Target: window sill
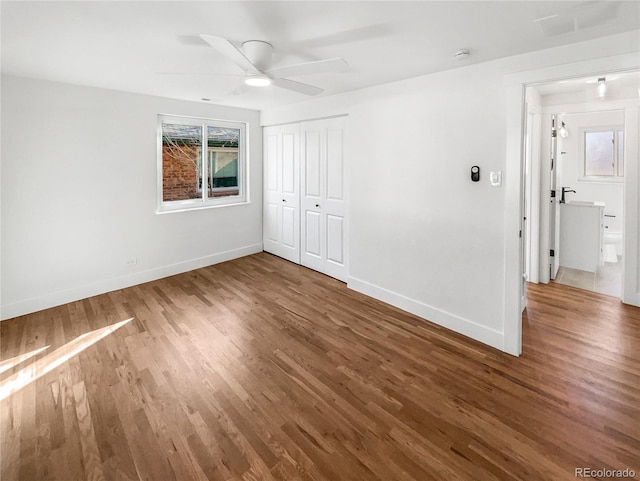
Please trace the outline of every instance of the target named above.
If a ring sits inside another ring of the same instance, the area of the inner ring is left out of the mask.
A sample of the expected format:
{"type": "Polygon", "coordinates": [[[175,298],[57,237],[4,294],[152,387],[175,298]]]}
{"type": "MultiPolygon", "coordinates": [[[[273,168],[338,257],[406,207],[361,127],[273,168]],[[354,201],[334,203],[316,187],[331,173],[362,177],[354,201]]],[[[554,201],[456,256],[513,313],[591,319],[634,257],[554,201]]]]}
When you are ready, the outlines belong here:
{"type": "Polygon", "coordinates": [[[578,180],[579,183],[584,183],[595,184],[593,183],[602,184],[622,184],[624,181],[624,177],[613,177],[607,178],[609,177],[589,176],[585,176],[583,177],[579,177],[578,180]]]}
{"type": "Polygon", "coordinates": [[[237,206],[250,204],[250,201],[243,199],[234,202],[216,203],[201,203],[195,204],[189,203],[174,205],[160,205],[156,211],[156,214],[169,214],[179,212],[193,211],[210,209],[214,209],[237,206]]]}

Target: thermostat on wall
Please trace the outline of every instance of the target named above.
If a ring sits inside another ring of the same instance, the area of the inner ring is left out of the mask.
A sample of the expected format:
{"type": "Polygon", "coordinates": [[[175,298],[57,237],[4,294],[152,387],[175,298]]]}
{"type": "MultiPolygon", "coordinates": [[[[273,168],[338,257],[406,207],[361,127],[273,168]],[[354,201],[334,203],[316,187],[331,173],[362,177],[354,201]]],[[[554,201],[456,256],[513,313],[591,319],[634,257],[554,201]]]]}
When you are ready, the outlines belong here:
{"type": "Polygon", "coordinates": [[[471,169],[471,180],[474,182],[478,182],[480,178],[480,170],[479,166],[472,166],[471,169]]]}

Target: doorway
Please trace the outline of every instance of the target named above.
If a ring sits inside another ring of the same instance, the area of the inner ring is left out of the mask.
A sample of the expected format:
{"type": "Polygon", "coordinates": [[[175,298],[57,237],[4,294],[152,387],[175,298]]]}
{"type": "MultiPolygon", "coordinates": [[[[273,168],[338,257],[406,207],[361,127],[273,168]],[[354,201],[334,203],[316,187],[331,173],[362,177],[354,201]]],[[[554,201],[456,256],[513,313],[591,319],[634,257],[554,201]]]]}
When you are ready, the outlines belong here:
{"type": "Polygon", "coordinates": [[[622,266],[624,262],[623,236],[624,232],[624,109],[607,110],[604,104],[605,109],[591,112],[570,112],[557,115],[558,149],[556,175],[559,180],[559,196],[564,191],[566,199],[559,204],[560,222],[560,242],[558,259],[559,269],[554,278],[554,282],[622,298],[622,266]]]}
{"type": "MultiPolygon", "coordinates": [[[[623,54],[612,57],[606,57],[547,67],[512,74],[505,77],[507,104],[507,161],[505,175],[505,228],[504,327],[504,351],[518,356],[522,351],[522,311],[526,304],[526,291],[523,297],[522,277],[524,272],[523,245],[527,240],[521,235],[527,221],[531,232],[548,228],[548,219],[542,219],[534,226],[530,219],[525,220],[525,200],[525,185],[528,179],[524,175],[526,116],[528,101],[525,94],[528,86],[537,86],[559,83],[565,79],[573,80],[610,72],[625,73],[640,71],[637,54],[623,54]]],[[[624,201],[625,216],[624,221],[625,229],[624,246],[625,258],[623,302],[640,307],[640,221],[637,208],[640,202],[638,149],[638,137],[627,138],[625,144],[626,155],[624,201]]],[[[625,111],[625,127],[638,132],[639,116],[637,93],[633,101],[610,101],[625,111]]],[[[549,201],[550,186],[548,178],[540,177],[539,192],[546,195],[540,201],[540,205],[549,201]]],[[[541,241],[539,253],[549,255],[547,242],[546,251],[541,241]]],[[[549,237],[539,236],[541,240],[549,237]]]]}
{"type": "Polygon", "coordinates": [[[601,75],[527,86],[523,176],[524,230],[528,235],[524,243],[525,276],[529,282],[540,283],[556,282],[617,297],[630,304],[638,304],[633,287],[636,276],[628,275],[632,282],[626,293],[624,271],[634,275],[637,270],[637,257],[624,255],[626,224],[637,225],[637,207],[625,212],[626,197],[624,188],[631,187],[630,195],[637,191],[638,175],[625,177],[625,161],[627,157],[637,160],[637,102],[640,75],[637,71],[601,75]],[[625,125],[625,119],[635,119],[635,125],[625,125]]]}
{"type": "Polygon", "coordinates": [[[348,267],[346,207],[346,167],[345,148],[346,116],[336,117],[276,126],[266,126],[263,130],[265,183],[264,188],[264,206],[263,243],[265,251],[346,282],[348,275],[348,267]]]}

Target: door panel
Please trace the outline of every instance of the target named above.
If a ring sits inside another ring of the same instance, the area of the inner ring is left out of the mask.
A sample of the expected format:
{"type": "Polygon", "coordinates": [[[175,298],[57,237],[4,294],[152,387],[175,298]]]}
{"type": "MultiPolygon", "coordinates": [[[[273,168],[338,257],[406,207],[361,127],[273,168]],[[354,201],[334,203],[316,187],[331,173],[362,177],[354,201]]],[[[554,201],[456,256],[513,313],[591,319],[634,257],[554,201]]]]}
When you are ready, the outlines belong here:
{"type": "Polygon", "coordinates": [[[344,219],[345,218],[331,215],[327,215],[327,260],[336,263],[340,265],[344,265],[344,219]]]}
{"type": "Polygon", "coordinates": [[[282,138],[282,190],[284,193],[297,195],[297,184],[296,179],[299,175],[298,169],[296,167],[296,162],[297,152],[295,151],[296,147],[296,135],[293,133],[283,133],[282,138]]]}
{"type": "Polygon", "coordinates": [[[278,149],[278,135],[275,133],[265,134],[265,157],[266,161],[267,191],[272,192],[278,190],[278,165],[277,161],[278,149]]]}
{"type": "Polygon", "coordinates": [[[301,207],[304,213],[302,220],[302,240],[304,247],[301,253],[301,264],[341,280],[346,280],[347,270],[345,205],[345,175],[344,140],[346,123],[344,118],[336,118],[301,123],[301,174],[302,178],[301,207]]]}
{"type": "Polygon", "coordinates": [[[319,212],[309,211],[305,211],[305,247],[304,254],[313,256],[317,258],[321,258],[321,222],[322,216],[319,212]]]}
{"type": "Polygon", "coordinates": [[[278,176],[278,147],[279,137],[277,132],[269,131],[265,131],[264,137],[265,187],[265,199],[263,229],[263,244],[266,251],[277,253],[281,241],[280,236],[280,217],[279,212],[280,206],[278,176]]]}
{"type": "Polygon", "coordinates": [[[551,177],[550,182],[551,190],[556,193],[556,197],[551,197],[550,204],[550,249],[555,254],[550,257],[550,279],[555,279],[559,268],[560,246],[560,204],[557,195],[557,187],[562,185],[560,176],[561,172],[558,168],[558,159],[557,136],[555,128],[557,125],[557,116],[552,116],[551,161],[551,177]]]}
{"type": "Polygon", "coordinates": [[[271,204],[267,204],[265,208],[265,217],[264,221],[265,225],[265,232],[266,240],[277,243],[279,241],[278,234],[278,205],[271,204]]]}
{"type": "Polygon", "coordinates": [[[343,133],[342,129],[334,129],[327,132],[327,198],[332,199],[343,200],[343,184],[344,180],[343,163],[343,140],[342,142],[343,133]]]}
{"type": "Polygon", "coordinates": [[[287,206],[282,206],[282,245],[291,249],[296,249],[296,240],[299,235],[298,224],[296,221],[297,209],[287,206]]]}
{"type": "Polygon", "coordinates": [[[320,150],[321,146],[320,131],[305,131],[304,135],[305,139],[304,159],[305,175],[304,179],[305,189],[304,195],[310,197],[319,198],[321,194],[321,154],[320,150]]]}
{"type": "Polygon", "coordinates": [[[264,132],[264,144],[265,180],[263,238],[264,250],[296,263],[300,263],[300,202],[299,191],[300,181],[299,158],[299,124],[272,127],[265,127],[264,132]]]}

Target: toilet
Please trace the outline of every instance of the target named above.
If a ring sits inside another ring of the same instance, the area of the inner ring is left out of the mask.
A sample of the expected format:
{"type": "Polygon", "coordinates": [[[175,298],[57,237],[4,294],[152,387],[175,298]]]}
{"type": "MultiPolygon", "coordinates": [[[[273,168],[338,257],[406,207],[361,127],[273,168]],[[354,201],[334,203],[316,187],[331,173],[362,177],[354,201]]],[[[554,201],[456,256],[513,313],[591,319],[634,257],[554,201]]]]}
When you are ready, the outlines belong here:
{"type": "Polygon", "coordinates": [[[605,262],[617,262],[617,256],[623,256],[623,236],[622,232],[618,231],[611,231],[605,228],[604,235],[604,252],[605,262]]]}

